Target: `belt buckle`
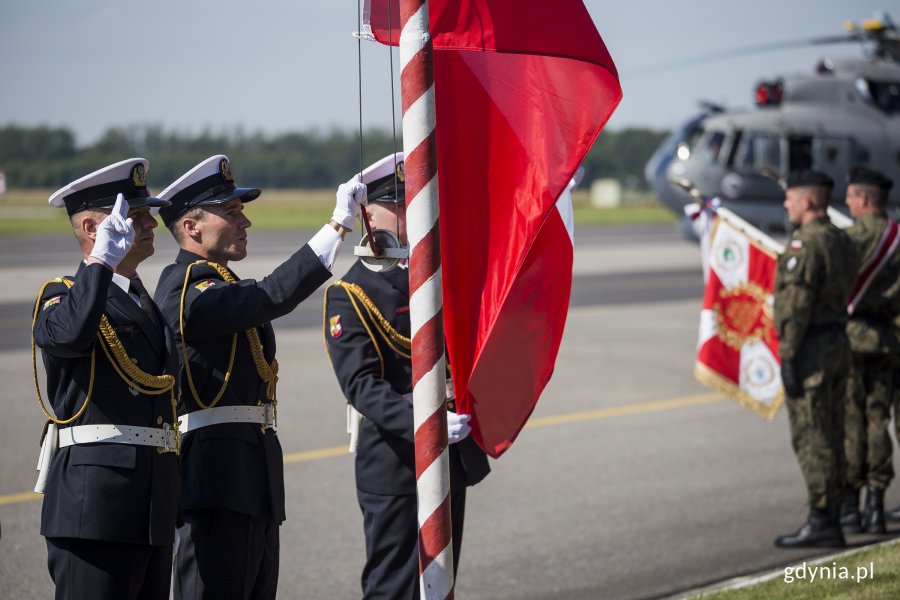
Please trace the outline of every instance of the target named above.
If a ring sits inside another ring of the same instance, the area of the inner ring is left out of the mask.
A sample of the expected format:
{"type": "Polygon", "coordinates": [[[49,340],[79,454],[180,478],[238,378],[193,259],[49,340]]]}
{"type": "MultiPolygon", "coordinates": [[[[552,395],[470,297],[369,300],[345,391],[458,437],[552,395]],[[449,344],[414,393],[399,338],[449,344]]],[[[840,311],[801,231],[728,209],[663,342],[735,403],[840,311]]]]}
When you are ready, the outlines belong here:
{"type": "Polygon", "coordinates": [[[263,412],[264,420],[262,427],[263,433],[268,429],[274,429],[277,425],[277,409],[274,403],[262,403],[264,414],[263,412]]]}
{"type": "Polygon", "coordinates": [[[161,453],[172,453],[179,454],[179,430],[168,423],[163,423],[163,435],[164,447],[157,449],[161,453]]]}

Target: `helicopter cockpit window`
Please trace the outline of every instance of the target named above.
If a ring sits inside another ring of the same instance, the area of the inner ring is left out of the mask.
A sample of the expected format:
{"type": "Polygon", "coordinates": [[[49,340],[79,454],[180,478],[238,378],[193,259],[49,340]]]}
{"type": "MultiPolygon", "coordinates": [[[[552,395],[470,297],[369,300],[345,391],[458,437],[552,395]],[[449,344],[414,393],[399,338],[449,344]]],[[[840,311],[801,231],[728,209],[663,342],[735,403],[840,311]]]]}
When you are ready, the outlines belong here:
{"type": "Polygon", "coordinates": [[[726,137],[724,132],[716,131],[708,131],[699,139],[695,152],[697,156],[702,158],[712,165],[719,161],[719,155],[726,137]]]}
{"type": "Polygon", "coordinates": [[[750,132],[746,132],[740,139],[734,158],[734,167],[738,169],[757,172],[761,172],[766,168],[776,172],[780,171],[781,161],[780,142],[777,136],[750,132]]]}
{"type": "Polygon", "coordinates": [[[894,82],[867,80],[860,78],[855,81],[855,88],[858,94],[867,102],[886,114],[891,115],[900,112],[900,83],[894,82]]]}

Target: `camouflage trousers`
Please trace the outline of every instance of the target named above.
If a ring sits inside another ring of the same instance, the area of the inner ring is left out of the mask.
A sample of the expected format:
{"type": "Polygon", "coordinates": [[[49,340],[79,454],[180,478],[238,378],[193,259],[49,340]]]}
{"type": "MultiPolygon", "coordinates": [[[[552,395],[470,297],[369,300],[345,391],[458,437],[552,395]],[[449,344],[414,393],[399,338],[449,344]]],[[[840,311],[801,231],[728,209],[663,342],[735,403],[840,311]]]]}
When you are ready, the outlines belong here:
{"type": "Polygon", "coordinates": [[[813,508],[827,508],[839,505],[846,483],[846,464],[844,452],[844,408],[849,360],[849,348],[844,334],[826,334],[808,338],[796,360],[799,375],[803,380],[804,394],[802,398],[787,398],[786,403],[790,423],[791,441],[807,487],[809,506],[813,508]]]}
{"type": "Polygon", "coordinates": [[[893,410],[895,433],[895,435],[899,445],[900,443],[900,357],[895,356],[893,366],[893,410]]]}
{"type": "Polygon", "coordinates": [[[893,357],[888,354],[865,354],[852,352],[847,383],[847,396],[845,406],[845,440],[844,445],[847,464],[847,484],[850,489],[858,489],[868,484],[883,489],[887,487],[894,475],[892,460],[893,447],[889,429],[894,391],[894,370],[893,357]]]}

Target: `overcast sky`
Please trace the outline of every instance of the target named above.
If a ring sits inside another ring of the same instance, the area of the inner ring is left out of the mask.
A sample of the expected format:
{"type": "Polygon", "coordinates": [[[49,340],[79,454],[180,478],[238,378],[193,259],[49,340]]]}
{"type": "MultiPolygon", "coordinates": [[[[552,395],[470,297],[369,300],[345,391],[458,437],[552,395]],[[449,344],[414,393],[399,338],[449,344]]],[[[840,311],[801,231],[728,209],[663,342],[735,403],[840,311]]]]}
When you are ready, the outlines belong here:
{"type": "MultiPolygon", "coordinates": [[[[229,131],[240,125],[247,133],[336,128],[358,128],[357,43],[350,33],[358,27],[355,0],[0,0],[0,124],[67,126],[76,133],[79,144],[91,143],[108,127],[155,123],[182,132],[229,131]]],[[[842,21],[868,19],[881,9],[900,21],[900,2],[860,0],[726,0],[586,0],[586,5],[618,68],[625,97],[608,125],[672,128],[692,113],[701,97],[739,107],[750,105],[752,87],[760,78],[810,71],[820,57],[860,57],[859,46],[850,44],[777,51],[675,68],[659,69],[675,61],[752,45],[798,40],[842,33],[842,21]]],[[[391,124],[390,57],[384,46],[363,43],[364,127],[391,124]]]]}

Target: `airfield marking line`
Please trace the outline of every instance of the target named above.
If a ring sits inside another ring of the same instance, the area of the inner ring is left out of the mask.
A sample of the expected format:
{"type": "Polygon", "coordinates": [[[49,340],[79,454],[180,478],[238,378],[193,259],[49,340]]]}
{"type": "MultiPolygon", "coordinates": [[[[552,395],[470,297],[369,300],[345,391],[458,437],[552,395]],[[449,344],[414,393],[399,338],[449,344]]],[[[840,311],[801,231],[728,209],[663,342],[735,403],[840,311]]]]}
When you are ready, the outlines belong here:
{"type": "MultiPolygon", "coordinates": [[[[715,402],[724,399],[720,393],[708,393],[658,401],[654,401],[633,405],[620,406],[553,416],[532,418],[526,423],[526,428],[535,428],[553,426],[637,414],[682,408],[715,402]]],[[[286,454],[283,459],[285,464],[303,462],[348,455],[347,445],[286,454]]],[[[34,501],[43,498],[42,494],[31,492],[0,495],[0,506],[34,501]]]]}
{"type": "Polygon", "coordinates": [[[650,412],[655,412],[715,402],[723,399],[721,393],[716,392],[659,401],[655,401],[633,405],[619,406],[580,412],[544,417],[533,418],[528,421],[525,428],[535,428],[587,421],[650,412]]]}
{"type": "Polygon", "coordinates": [[[14,504],[43,498],[44,495],[33,492],[23,492],[25,493],[12,494],[0,496],[0,506],[10,504],[14,504]]]}
{"type": "Polygon", "coordinates": [[[350,454],[349,453],[347,444],[341,446],[321,449],[287,454],[284,455],[284,463],[289,463],[302,462],[350,454]]]}

